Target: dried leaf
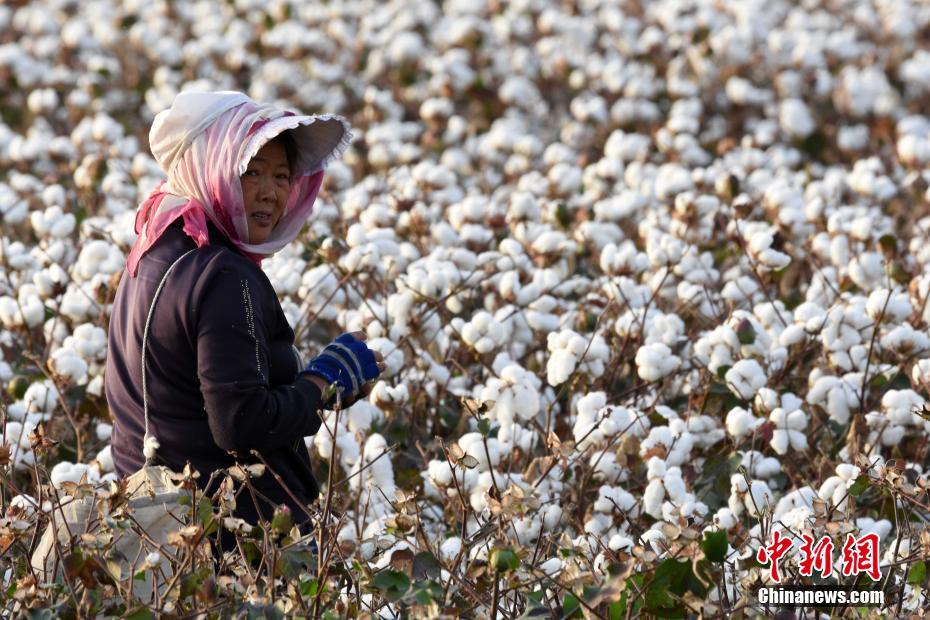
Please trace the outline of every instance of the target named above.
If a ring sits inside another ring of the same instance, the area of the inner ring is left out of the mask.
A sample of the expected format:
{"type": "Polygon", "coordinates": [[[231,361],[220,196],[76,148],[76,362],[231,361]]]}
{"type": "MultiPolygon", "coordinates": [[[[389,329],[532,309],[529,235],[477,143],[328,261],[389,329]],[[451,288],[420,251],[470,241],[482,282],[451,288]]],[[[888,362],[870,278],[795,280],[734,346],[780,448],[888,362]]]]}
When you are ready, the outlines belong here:
{"type": "Polygon", "coordinates": [[[413,572],[414,554],[410,549],[403,549],[395,550],[391,555],[390,564],[391,568],[398,571],[409,575],[413,572]]]}
{"type": "Polygon", "coordinates": [[[45,434],[44,423],[40,423],[36,425],[33,431],[28,437],[33,451],[39,451],[51,448],[58,444],[58,442],[50,438],[45,434]]]}
{"type": "Polygon", "coordinates": [[[466,397],[461,397],[461,403],[463,404],[467,411],[474,415],[483,415],[492,409],[495,405],[497,401],[487,400],[479,400],[466,397]]]}

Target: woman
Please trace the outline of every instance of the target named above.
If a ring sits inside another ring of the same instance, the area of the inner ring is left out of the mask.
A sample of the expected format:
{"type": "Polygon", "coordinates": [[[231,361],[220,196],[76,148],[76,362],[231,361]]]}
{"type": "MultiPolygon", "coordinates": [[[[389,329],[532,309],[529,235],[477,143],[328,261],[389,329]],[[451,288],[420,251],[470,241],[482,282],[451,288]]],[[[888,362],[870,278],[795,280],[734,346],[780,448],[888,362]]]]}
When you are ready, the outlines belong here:
{"type": "MultiPolygon", "coordinates": [[[[168,177],[140,206],[135,227],[138,235],[117,291],[110,317],[105,391],[114,420],[112,451],[116,471],[122,478],[138,470],[147,461],[180,471],[188,461],[200,474],[197,484],[210,493],[217,485],[206,486],[212,472],[240,463],[261,462],[250,452],[255,449],[284,483],[283,488],[270,471],[251,481],[258,493],[239,490],[236,515],[254,524],[270,519],[277,504],[287,505],[304,532],[309,531],[307,506],[319,493],[303,438],[316,433],[322,423],[318,411],[333,403],[335,389],[343,407],[366,395],[384,366],[380,354],[367,349],[361,332],[342,335],[302,370],[292,331],[259,261],[294,240],[310,214],[328,162],[340,155],[351,139],[348,124],[337,116],[301,116],[255,102],[239,92],[186,92],[178,95],[171,108],[157,115],[150,131],[151,150],[168,177]]],[[[227,549],[233,541],[226,532],[222,546],[227,549]]]]}

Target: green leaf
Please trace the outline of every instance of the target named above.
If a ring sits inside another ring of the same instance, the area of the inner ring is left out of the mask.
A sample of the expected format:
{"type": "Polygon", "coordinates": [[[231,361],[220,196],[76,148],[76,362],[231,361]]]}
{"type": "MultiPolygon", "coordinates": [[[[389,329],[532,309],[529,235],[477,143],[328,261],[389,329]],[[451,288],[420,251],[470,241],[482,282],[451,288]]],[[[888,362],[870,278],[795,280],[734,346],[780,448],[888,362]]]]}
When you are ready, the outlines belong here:
{"type": "Polygon", "coordinates": [[[380,591],[389,601],[394,602],[400,599],[410,588],[410,579],[406,574],[398,571],[388,570],[382,570],[373,576],[370,582],[370,586],[380,591]]]}
{"type": "Polygon", "coordinates": [[[494,548],[489,557],[489,564],[499,573],[503,573],[510,572],[517,569],[520,564],[520,560],[516,552],[509,548],[494,548]]]}
{"type": "Polygon", "coordinates": [[[412,597],[414,601],[420,605],[428,605],[437,602],[442,598],[443,588],[437,582],[430,580],[422,580],[414,583],[412,590],[408,596],[412,597]]]}
{"type": "Polygon", "coordinates": [[[608,620],[621,620],[625,617],[624,615],[625,605],[618,601],[618,602],[611,603],[608,607],[608,620]]]}
{"type": "Polygon", "coordinates": [[[296,579],[300,574],[304,570],[314,566],[313,555],[307,548],[290,547],[279,556],[277,570],[288,579],[296,579]]]}
{"type": "Polygon", "coordinates": [[[691,563],[687,561],[680,561],[669,558],[661,563],[656,569],[653,580],[646,594],[646,605],[652,613],[666,617],[684,617],[685,613],[681,603],[670,596],[670,592],[680,597],[690,591],[701,599],[707,595],[708,589],[693,573],[691,563]]]}
{"type": "Polygon", "coordinates": [[[580,603],[575,595],[570,592],[566,592],[563,600],[562,609],[562,618],[566,618],[581,617],[580,603]]]}
{"type": "Polygon", "coordinates": [[[724,562],[728,546],[726,531],[721,530],[714,532],[705,532],[704,537],[701,543],[701,546],[706,558],[712,562],[724,562]]]}
{"type": "Polygon", "coordinates": [[[870,482],[868,475],[862,473],[848,489],[848,494],[853,497],[858,497],[868,489],[870,482]]]}
{"type": "Polygon", "coordinates": [[[910,566],[910,567],[907,579],[907,584],[916,585],[922,584],[926,576],[926,563],[923,561],[919,561],[910,566]]]}
{"type": "Polygon", "coordinates": [[[125,616],[125,620],[154,620],[155,618],[153,613],[149,608],[145,607],[140,607],[131,613],[125,616]]]}
{"type": "Polygon", "coordinates": [[[747,319],[742,319],[737,326],[736,332],[740,343],[746,345],[753,344],[755,340],[756,334],[751,322],[747,319]]]}
{"type": "Polygon", "coordinates": [[[723,365],[717,368],[716,374],[719,379],[724,380],[726,373],[733,367],[730,365],[723,365]]]}
{"type": "Polygon", "coordinates": [[[483,437],[487,437],[490,431],[490,421],[486,419],[481,419],[478,423],[478,430],[483,437]]]}
{"type": "Polygon", "coordinates": [[[432,553],[427,551],[423,551],[415,555],[413,562],[413,578],[420,579],[426,578],[431,579],[436,579],[440,577],[441,569],[441,565],[437,558],[432,553]]]}
{"type": "MultiPolygon", "coordinates": [[[[320,592],[318,579],[315,578],[311,580],[301,582],[299,588],[301,595],[305,598],[315,598],[320,592]]],[[[323,592],[327,591],[324,585],[323,592]]]]}

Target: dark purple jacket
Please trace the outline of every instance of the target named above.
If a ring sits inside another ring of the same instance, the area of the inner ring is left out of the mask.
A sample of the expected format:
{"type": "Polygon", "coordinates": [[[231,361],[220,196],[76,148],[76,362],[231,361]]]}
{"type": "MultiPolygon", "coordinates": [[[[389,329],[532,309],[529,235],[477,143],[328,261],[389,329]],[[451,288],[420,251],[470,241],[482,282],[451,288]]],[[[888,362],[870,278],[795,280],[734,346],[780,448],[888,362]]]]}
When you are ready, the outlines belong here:
{"type": "MultiPolygon", "coordinates": [[[[212,223],[209,227],[210,243],[180,260],[166,280],[155,308],[147,340],[146,371],[150,430],[160,443],[155,462],[180,471],[187,460],[201,475],[197,482],[203,490],[213,471],[236,463],[229,451],[236,451],[242,463],[260,462],[248,450],[256,449],[303,504],[312,502],[319,492],[303,437],[315,434],[320,427],[321,392],[307,379],[295,379],[300,367],[293,335],[270,282],[259,266],[242,255],[212,223]]],[[[141,365],[141,345],[144,325],[155,291],[171,262],[196,245],[183,231],[179,217],[141,259],[136,278],[124,271],[118,287],[109,324],[105,391],[113,419],[112,454],[117,473],[123,478],[143,466],[142,448],[144,428],[141,365]]],[[[267,472],[252,483],[271,503],[256,507],[247,489],[238,494],[236,515],[257,524],[257,508],[269,520],[275,504],[288,504],[298,524],[307,518],[306,513],[267,472]]]]}

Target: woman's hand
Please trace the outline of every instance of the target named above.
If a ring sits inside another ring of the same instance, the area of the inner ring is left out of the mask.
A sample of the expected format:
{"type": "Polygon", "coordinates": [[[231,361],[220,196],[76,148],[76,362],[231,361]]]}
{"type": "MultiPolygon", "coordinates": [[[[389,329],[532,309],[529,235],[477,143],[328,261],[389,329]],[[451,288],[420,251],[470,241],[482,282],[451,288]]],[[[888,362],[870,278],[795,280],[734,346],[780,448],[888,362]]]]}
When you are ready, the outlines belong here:
{"type": "Polygon", "coordinates": [[[342,408],[348,407],[370,394],[374,383],[386,367],[381,352],[370,350],[365,344],[366,334],[361,331],[341,334],[336,340],[325,347],[322,353],[311,360],[306,369],[299,374],[312,381],[324,392],[329,385],[334,384],[342,390],[342,408]]]}

